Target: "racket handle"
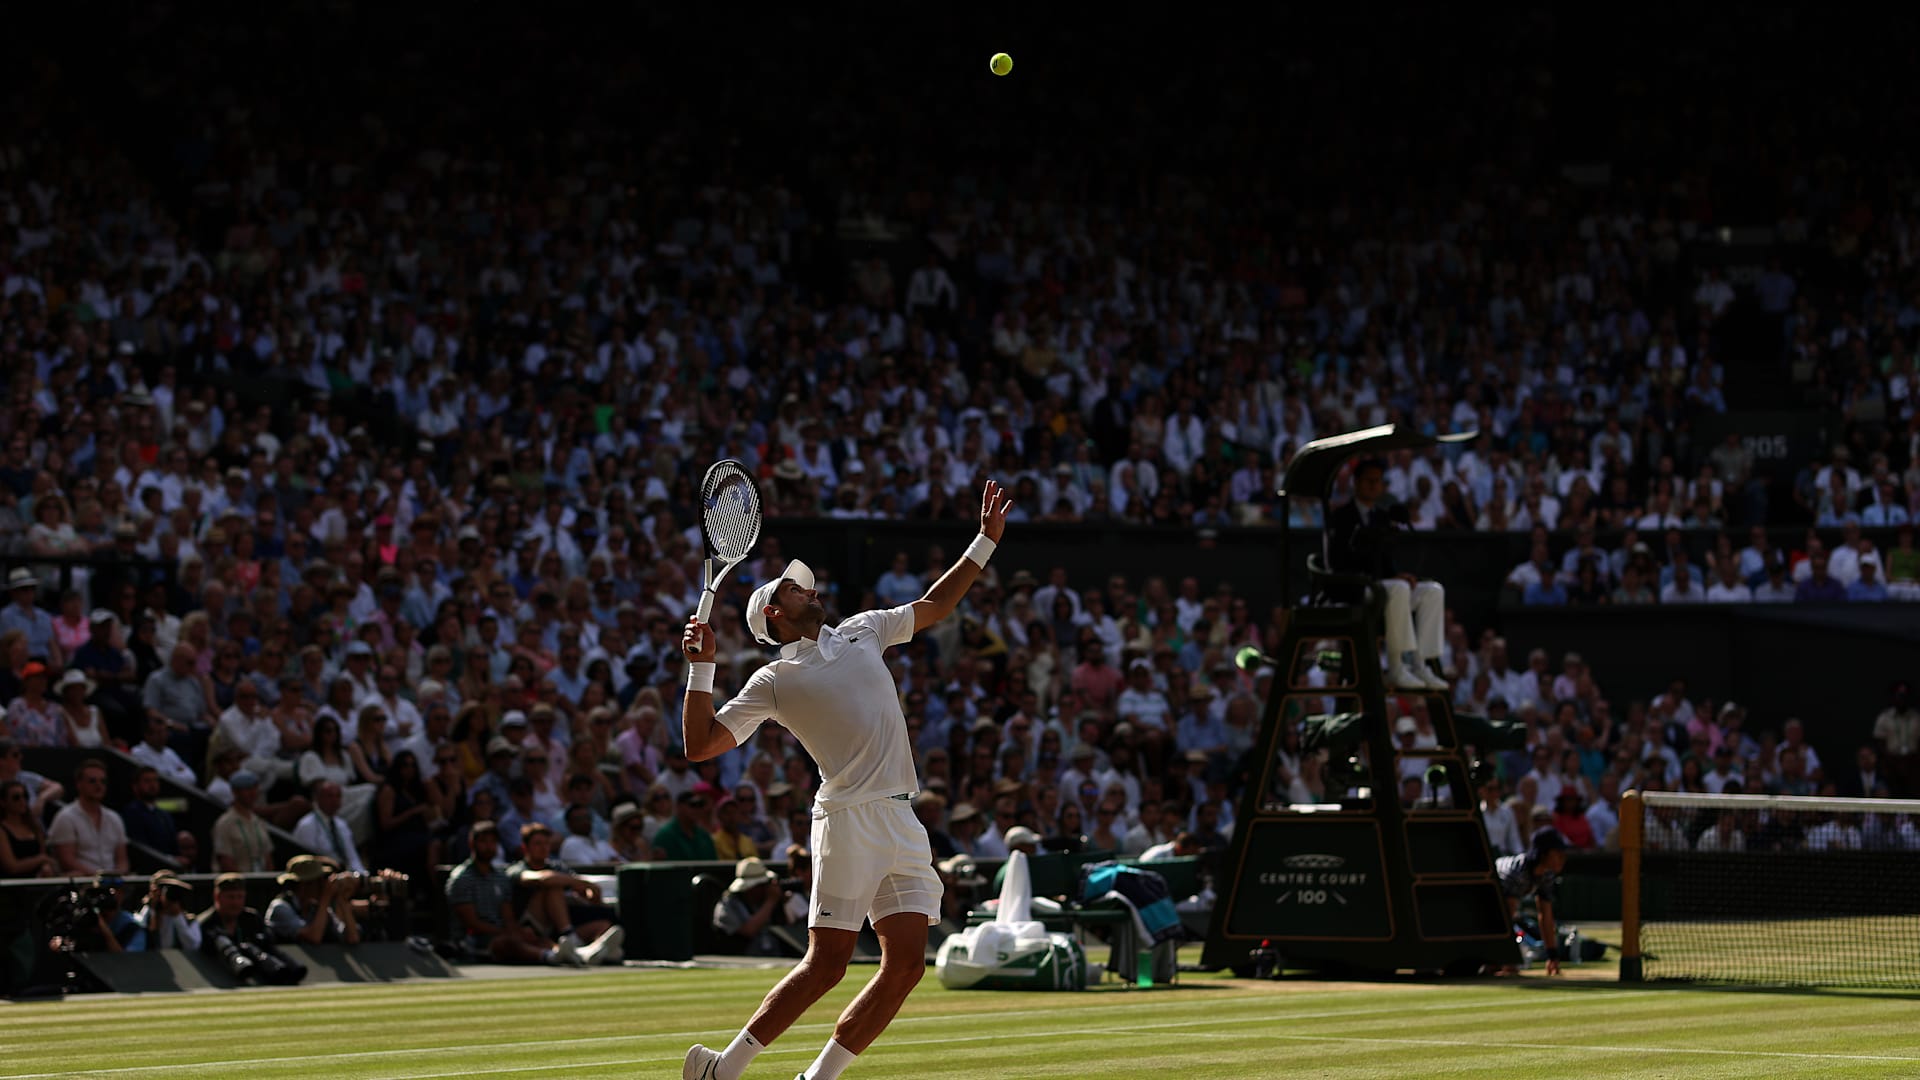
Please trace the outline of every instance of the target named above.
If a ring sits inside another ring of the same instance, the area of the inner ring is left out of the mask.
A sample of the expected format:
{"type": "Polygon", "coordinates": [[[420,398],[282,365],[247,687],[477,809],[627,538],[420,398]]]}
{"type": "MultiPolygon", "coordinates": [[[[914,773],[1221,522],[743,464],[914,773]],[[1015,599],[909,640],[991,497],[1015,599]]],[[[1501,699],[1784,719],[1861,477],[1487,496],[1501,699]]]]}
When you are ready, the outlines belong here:
{"type": "MultiPolygon", "coordinates": [[[[713,604],[715,596],[714,590],[710,587],[703,590],[697,605],[695,616],[703,625],[707,623],[713,604]]],[[[689,656],[694,655],[694,650],[686,649],[682,648],[689,656]]]]}

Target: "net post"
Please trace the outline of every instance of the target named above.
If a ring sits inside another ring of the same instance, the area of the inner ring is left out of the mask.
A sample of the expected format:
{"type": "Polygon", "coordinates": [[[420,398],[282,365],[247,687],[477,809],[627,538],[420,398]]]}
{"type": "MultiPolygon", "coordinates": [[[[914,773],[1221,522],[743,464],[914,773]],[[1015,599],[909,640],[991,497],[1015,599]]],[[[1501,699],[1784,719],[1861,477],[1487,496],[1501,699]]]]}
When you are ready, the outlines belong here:
{"type": "Polygon", "coordinates": [[[1640,935],[1641,857],[1643,844],[1644,810],[1641,794],[1636,790],[1629,790],[1622,795],[1620,803],[1619,835],[1622,860],[1621,889],[1622,936],[1622,958],[1620,964],[1620,980],[1624,982],[1642,982],[1643,976],[1640,935]]]}

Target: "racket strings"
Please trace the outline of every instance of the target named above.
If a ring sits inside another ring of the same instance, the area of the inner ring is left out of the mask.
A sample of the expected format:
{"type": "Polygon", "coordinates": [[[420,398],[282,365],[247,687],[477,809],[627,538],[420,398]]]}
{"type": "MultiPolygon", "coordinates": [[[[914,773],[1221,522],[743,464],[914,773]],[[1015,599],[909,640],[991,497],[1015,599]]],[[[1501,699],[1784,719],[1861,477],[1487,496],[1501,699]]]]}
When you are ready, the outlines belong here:
{"type": "Polygon", "coordinates": [[[741,473],[732,473],[719,479],[705,501],[704,522],[708,538],[715,555],[723,559],[742,558],[755,544],[761,524],[758,493],[750,478],[741,473]]]}

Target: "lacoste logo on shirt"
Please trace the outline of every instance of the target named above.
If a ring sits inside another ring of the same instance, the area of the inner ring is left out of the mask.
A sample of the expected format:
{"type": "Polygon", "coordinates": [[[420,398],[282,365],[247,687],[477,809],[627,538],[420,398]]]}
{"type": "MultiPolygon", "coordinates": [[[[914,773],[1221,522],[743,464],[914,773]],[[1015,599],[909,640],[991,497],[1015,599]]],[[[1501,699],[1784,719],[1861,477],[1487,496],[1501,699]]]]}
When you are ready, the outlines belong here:
{"type": "Polygon", "coordinates": [[[834,913],[824,910],[820,913],[822,917],[832,917],[834,913]]]}

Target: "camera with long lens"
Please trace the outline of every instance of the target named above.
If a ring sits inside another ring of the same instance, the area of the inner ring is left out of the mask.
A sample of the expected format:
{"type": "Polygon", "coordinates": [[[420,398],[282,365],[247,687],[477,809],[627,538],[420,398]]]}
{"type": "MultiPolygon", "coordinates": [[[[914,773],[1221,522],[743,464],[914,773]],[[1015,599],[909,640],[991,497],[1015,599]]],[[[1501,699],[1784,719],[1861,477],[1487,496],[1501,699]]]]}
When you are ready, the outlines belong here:
{"type": "Polygon", "coordinates": [[[308,972],[305,966],[289,960],[275,951],[251,942],[239,940],[222,931],[210,929],[211,941],[229,975],[237,982],[255,981],[263,985],[296,985],[304,979],[308,972]]]}
{"type": "Polygon", "coordinates": [[[400,901],[408,898],[410,881],[406,875],[392,874],[385,875],[354,872],[355,886],[351,899],[400,901]]]}
{"type": "Polygon", "coordinates": [[[39,914],[48,939],[59,938],[63,944],[63,951],[94,951],[105,947],[100,939],[100,920],[103,915],[118,908],[118,900],[114,891],[120,883],[118,878],[103,878],[90,884],[52,893],[42,900],[39,914]]]}

